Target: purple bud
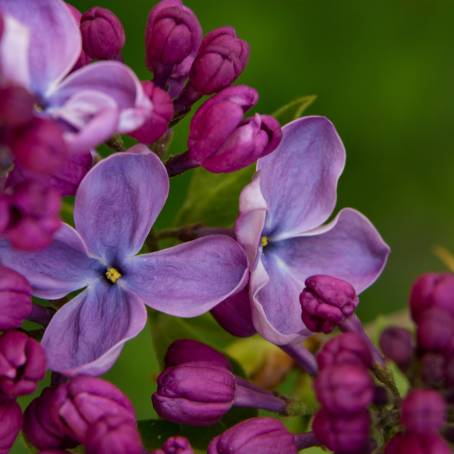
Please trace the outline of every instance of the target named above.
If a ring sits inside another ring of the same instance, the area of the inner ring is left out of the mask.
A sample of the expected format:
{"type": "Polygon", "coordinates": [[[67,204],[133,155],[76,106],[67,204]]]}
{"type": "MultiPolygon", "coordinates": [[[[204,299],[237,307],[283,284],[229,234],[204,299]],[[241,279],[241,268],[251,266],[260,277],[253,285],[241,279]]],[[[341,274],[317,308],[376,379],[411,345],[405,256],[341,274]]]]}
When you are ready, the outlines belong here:
{"type": "Polygon", "coordinates": [[[289,432],[281,421],[267,417],[256,417],[244,421],[233,426],[223,433],[212,440],[209,444],[207,454],[235,454],[258,453],[274,453],[297,454],[297,448],[294,435],[289,432]]]}
{"type": "Polygon", "coordinates": [[[29,283],[23,276],[12,270],[6,267],[0,266],[0,330],[6,330],[20,327],[23,321],[30,315],[32,308],[32,302],[31,287],[29,283]]]}
{"type": "Polygon", "coordinates": [[[9,397],[14,398],[18,396],[30,394],[35,391],[39,381],[43,379],[46,371],[46,358],[44,350],[39,342],[23,333],[18,331],[9,331],[0,336],[0,393],[9,397]]]}
{"type": "Polygon", "coordinates": [[[414,352],[413,338],[411,333],[406,329],[398,327],[388,327],[381,333],[379,342],[380,347],[385,356],[396,363],[401,369],[406,369],[410,366],[414,352]]]}
{"type": "Polygon", "coordinates": [[[350,416],[340,415],[333,415],[322,408],[316,415],[311,426],[317,438],[327,447],[338,454],[362,454],[367,451],[371,421],[369,413],[366,411],[350,416]]]}
{"type": "Polygon", "coordinates": [[[249,295],[249,286],[246,286],[243,290],[233,295],[214,307],[211,311],[211,313],[216,320],[226,331],[235,336],[240,337],[248,337],[257,333],[253,324],[250,300],[249,295]]]}
{"type": "Polygon", "coordinates": [[[168,129],[169,123],[173,116],[173,105],[172,100],[167,92],[156,86],[151,82],[145,80],[142,84],[144,91],[152,103],[153,109],[150,116],[140,128],[130,134],[140,142],[146,144],[152,144],[158,140],[168,129]]]}
{"type": "Polygon", "coordinates": [[[234,29],[230,27],[223,27],[214,30],[208,33],[203,40],[196,58],[191,69],[190,79],[189,83],[191,88],[197,92],[207,95],[218,92],[229,86],[237,79],[244,69],[247,63],[249,56],[249,45],[244,41],[238,38],[234,29]]]}
{"type": "Polygon", "coordinates": [[[411,289],[410,302],[411,315],[415,322],[419,323],[423,313],[428,309],[435,307],[447,311],[454,318],[454,306],[452,303],[452,296],[454,293],[454,275],[449,273],[429,273],[423,275],[418,278],[411,289]]]}
{"type": "Polygon", "coordinates": [[[186,363],[199,362],[209,363],[215,366],[231,370],[230,360],[221,353],[207,345],[192,339],[181,339],[175,341],[169,346],[164,360],[166,368],[175,366],[186,363]]]}
{"type": "Polygon", "coordinates": [[[373,400],[374,394],[374,384],[372,379],[366,369],[353,365],[337,365],[322,369],[315,381],[315,389],[317,397],[321,404],[329,411],[333,413],[353,414],[366,410],[373,400]]]}
{"type": "Polygon", "coordinates": [[[442,353],[451,347],[454,339],[454,320],[447,311],[436,308],[425,310],[424,316],[419,319],[417,330],[418,348],[425,352],[438,352],[442,353]]]}
{"type": "Polygon", "coordinates": [[[420,434],[436,433],[439,432],[446,422],[446,405],[441,395],[437,392],[433,390],[423,389],[415,389],[410,392],[403,401],[401,411],[401,421],[407,431],[420,434]]]}
{"type": "Polygon", "coordinates": [[[14,400],[2,399],[0,402],[0,452],[7,454],[14,443],[22,427],[22,413],[19,405],[14,400]]]}
{"type": "Polygon", "coordinates": [[[181,436],[175,436],[169,438],[160,449],[155,450],[150,453],[152,454],[195,454],[188,440],[181,436]]]}
{"type": "Polygon", "coordinates": [[[11,86],[5,86],[0,88],[0,125],[13,128],[22,126],[32,120],[35,100],[33,96],[23,87],[10,85],[11,86]]]}
{"type": "Polygon", "coordinates": [[[395,435],[388,444],[385,449],[385,454],[450,454],[452,452],[449,446],[441,436],[433,434],[429,434],[421,435],[409,433],[395,435]]]}
{"type": "Polygon", "coordinates": [[[82,37],[83,49],[88,56],[94,59],[103,60],[117,59],[121,51],[125,44],[126,37],[122,24],[118,18],[111,10],[100,7],[94,7],[83,14],[80,21],[80,28],[82,37]]]}
{"type": "Polygon", "coordinates": [[[203,426],[217,423],[230,409],[234,402],[236,384],[234,375],[225,368],[208,363],[185,363],[178,366],[169,368],[160,374],[157,381],[157,390],[152,397],[153,406],[157,413],[163,418],[174,422],[196,426],[203,426]]]}
{"type": "Polygon", "coordinates": [[[305,282],[305,288],[300,296],[300,302],[302,310],[302,317],[303,321],[309,330],[316,332],[330,333],[337,325],[353,314],[356,307],[359,303],[355,290],[351,284],[343,280],[331,276],[321,275],[318,275],[307,278],[305,282]]]}
{"type": "Polygon", "coordinates": [[[88,428],[85,444],[85,454],[143,454],[143,449],[141,439],[135,421],[123,416],[111,416],[101,419],[88,428]]]}
{"type": "Polygon", "coordinates": [[[421,360],[420,369],[421,377],[424,383],[432,387],[438,387],[444,384],[445,380],[445,374],[446,360],[444,355],[436,353],[427,353],[422,356],[421,360]]]}
{"type": "Polygon", "coordinates": [[[354,333],[343,333],[328,341],[317,355],[317,362],[321,370],[332,365],[342,365],[346,364],[362,366],[362,367],[371,368],[373,364],[373,360],[370,350],[364,340],[358,335],[354,333]]]}

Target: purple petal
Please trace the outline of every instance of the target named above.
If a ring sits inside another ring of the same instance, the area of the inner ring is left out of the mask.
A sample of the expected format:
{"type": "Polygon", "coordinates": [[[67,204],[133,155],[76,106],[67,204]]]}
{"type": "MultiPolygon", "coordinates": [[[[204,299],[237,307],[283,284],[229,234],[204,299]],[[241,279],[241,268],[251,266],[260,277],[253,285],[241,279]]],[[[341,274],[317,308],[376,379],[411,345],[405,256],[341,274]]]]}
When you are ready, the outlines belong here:
{"type": "Polygon", "coordinates": [[[241,214],[238,218],[235,225],[235,234],[238,241],[244,248],[247,255],[250,267],[253,268],[256,261],[257,254],[261,245],[260,243],[267,213],[265,209],[254,209],[241,214]]]}
{"type": "Polygon", "coordinates": [[[202,238],[161,251],[136,257],[130,260],[126,267],[124,285],[138,296],[146,304],[155,309],[175,316],[190,317],[199,315],[209,310],[229,296],[235,293],[244,286],[247,275],[247,259],[240,245],[230,237],[222,235],[214,235],[202,238]]]}
{"type": "Polygon", "coordinates": [[[0,0],[0,11],[11,15],[19,21],[29,29],[32,43],[29,49],[29,64],[32,90],[43,96],[52,86],[60,81],[71,69],[77,60],[81,50],[81,39],[79,30],[75,20],[64,2],[60,0],[42,0],[38,1],[22,0],[0,0]]]}
{"type": "Polygon", "coordinates": [[[117,285],[112,285],[101,281],[90,287],[61,308],[52,319],[44,334],[42,342],[47,354],[49,369],[71,376],[82,374],[99,375],[108,370],[113,364],[119,355],[125,342],[134,337],[144,328],[147,317],[145,306],[133,295],[128,294],[117,285]]]}
{"type": "Polygon", "coordinates": [[[128,152],[117,153],[102,161],[90,170],[82,181],[76,195],[74,217],[77,230],[84,239],[91,253],[106,260],[109,264],[116,259],[122,259],[129,255],[135,255],[141,248],[168,195],[169,181],[166,169],[157,156],[142,145],[137,145],[128,152]]]}
{"type": "Polygon", "coordinates": [[[277,149],[266,157],[258,161],[258,167],[261,191],[267,203],[268,213],[265,229],[268,235],[275,239],[288,238],[319,226],[328,218],[336,204],[336,192],[337,182],[344,167],[345,159],[345,150],[333,124],[327,119],[323,117],[305,117],[286,125],[283,129],[283,140],[277,149]]]}
{"type": "Polygon", "coordinates": [[[84,243],[76,231],[64,223],[57,232],[51,245],[45,249],[37,252],[24,252],[14,249],[5,241],[0,241],[0,262],[22,274],[31,283],[34,296],[51,299],[58,299],[73,291],[84,287],[98,278],[97,268],[99,263],[88,256],[84,243]]]}
{"type": "MultiPolygon", "coordinates": [[[[151,113],[152,106],[135,74],[125,65],[115,61],[106,61],[88,65],[73,73],[60,84],[48,98],[48,102],[53,109],[63,106],[75,95],[82,92],[97,93],[98,97],[104,95],[113,100],[120,113],[117,133],[125,133],[133,131],[139,128],[151,113]]],[[[90,104],[96,104],[100,101],[96,99],[90,104]]]]}

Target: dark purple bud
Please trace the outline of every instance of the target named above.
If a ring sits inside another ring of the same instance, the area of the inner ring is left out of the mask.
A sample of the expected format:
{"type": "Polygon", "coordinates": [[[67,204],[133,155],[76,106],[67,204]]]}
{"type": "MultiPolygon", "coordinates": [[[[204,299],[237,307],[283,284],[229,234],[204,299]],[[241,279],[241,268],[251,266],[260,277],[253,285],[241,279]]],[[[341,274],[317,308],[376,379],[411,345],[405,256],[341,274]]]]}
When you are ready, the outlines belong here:
{"type": "Polygon", "coordinates": [[[435,307],[444,310],[454,317],[454,306],[452,303],[452,296],[454,293],[454,275],[449,273],[429,273],[421,276],[416,280],[411,290],[410,299],[410,308],[412,317],[415,322],[419,323],[423,313],[428,309],[435,307]]]}
{"type": "Polygon", "coordinates": [[[22,323],[30,314],[32,310],[32,302],[31,287],[29,283],[23,276],[7,267],[0,266],[0,330],[6,330],[20,327],[22,323]]]}
{"type": "Polygon", "coordinates": [[[101,419],[88,428],[85,444],[85,454],[143,454],[143,449],[141,439],[135,421],[123,416],[111,416],[101,419]]]}
{"type": "Polygon", "coordinates": [[[175,436],[169,438],[160,449],[155,450],[150,453],[152,454],[195,454],[188,440],[181,436],[175,436]]]}
{"type": "Polygon", "coordinates": [[[401,409],[401,422],[407,431],[420,434],[438,433],[446,422],[446,416],[447,410],[445,402],[441,395],[437,391],[426,389],[415,389],[410,392],[403,401],[401,409]]]}
{"type": "Polygon", "coordinates": [[[429,434],[421,435],[409,433],[395,435],[388,444],[385,449],[385,454],[448,454],[452,453],[451,449],[444,439],[440,436],[435,434],[429,434]]]}
{"type": "Polygon", "coordinates": [[[54,234],[60,226],[61,222],[59,217],[60,213],[60,209],[61,197],[55,189],[48,188],[38,183],[25,181],[14,188],[14,194],[9,197],[9,223],[3,233],[6,238],[10,241],[15,248],[30,251],[38,250],[47,247],[51,242],[54,234]]]}
{"type": "Polygon", "coordinates": [[[315,381],[315,387],[316,395],[321,404],[330,412],[345,415],[357,413],[367,409],[373,400],[374,396],[374,383],[368,372],[365,368],[354,365],[337,365],[322,369],[315,381]]]}
{"type": "Polygon", "coordinates": [[[3,126],[13,128],[20,127],[32,120],[35,99],[24,87],[11,85],[9,86],[0,87],[0,125],[3,126]]]}
{"type": "Polygon", "coordinates": [[[20,406],[13,400],[3,399],[0,402],[0,453],[7,454],[14,443],[22,427],[22,414],[20,406]]]}
{"type": "Polygon", "coordinates": [[[249,56],[249,45],[244,41],[238,38],[234,29],[230,27],[222,27],[209,32],[202,41],[199,51],[191,69],[189,85],[192,89],[202,94],[206,95],[218,92],[228,87],[237,79],[244,69],[247,63],[249,56]]]}
{"type": "Polygon", "coordinates": [[[317,355],[317,362],[321,370],[332,365],[356,365],[368,368],[371,368],[373,364],[372,356],[370,350],[365,342],[360,336],[355,333],[343,333],[328,341],[317,355]]]}
{"type": "Polygon", "coordinates": [[[169,77],[183,79],[188,75],[201,41],[202,30],[198,20],[192,10],[183,5],[180,0],[163,0],[152,9],[148,18],[145,40],[146,44],[147,66],[154,74],[154,82],[163,87],[169,77]]]}
{"type": "Polygon", "coordinates": [[[212,440],[209,444],[207,454],[233,454],[264,453],[277,454],[279,453],[292,454],[297,454],[297,448],[294,435],[289,432],[281,421],[267,417],[256,417],[244,421],[233,426],[223,433],[212,440]]]}
{"type": "Polygon", "coordinates": [[[422,356],[421,360],[420,369],[421,377],[424,383],[429,386],[434,387],[438,387],[443,385],[446,378],[445,374],[446,370],[446,359],[444,355],[437,353],[427,353],[422,356]]]}
{"type": "Polygon", "coordinates": [[[46,370],[46,358],[44,350],[39,342],[23,333],[18,331],[9,331],[0,336],[0,393],[11,398],[29,394],[35,391],[37,386],[38,382],[44,378],[46,370]]]}
{"type": "Polygon", "coordinates": [[[196,426],[202,426],[215,424],[229,411],[234,402],[236,384],[234,375],[223,367],[201,362],[199,363],[185,363],[178,366],[169,368],[160,374],[157,381],[157,390],[152,397],[153,406],[160,417],[174,422],[196,426]]]}
{"type": "Polygon", "coordinates": [[[83,14],[80,21],[80,28],[82,37],[83,49],[90,58],[101,60],[117,59],[125,43],[126,38],[122,23],[114,13],[108,9],[100,7],[94,7],[83,14]]]}
{"type": "Polygon", "coordinates": [[[168,129],[169,123],[173,116],[173,104],[172,100],[167,92],[156,86],[151,82],[145,80],[142,84],[145,93],[152,102],[153,108],[151,115],[140,128],[130,134],[140,142],[146,144],[152,144],[158,140],[168,129]]]}
{"type": "Polygon", "coordinates": [[[385,356],[396,363],[401,369],[405,370],[410,366],[414,352],[414,343],[412,334],[406,329],[398,327],[388,327],[381,333],[379,341],[380,347],[385,356]]]}
{"type": "Polygon", "coordinates": [[[343,280],[331,276],[321,275],[318,275],[307,278],[305,282],[305,288],[300,296],[300,302],[302,310],[302,317],[303,321],[309,330],[316,332],[330,333],[337,325],[353,314],[356,306],[360,303],[355,290],[351,284],[343,280]]]}
{"type": "Polygon", "coordinates": [[[166,368],[175,366],[186,363],[200,362],[208,363],[229,370],[232,368],[229,360],[221,353],[207,345],[192,339],[181,339],[173,342],[168,349],[164,360],[166,368]]]}
{"type": "Polygon", "coordinates": [[[366,452],[369,442],[369,436],[371,421],[369,413],[366,411],[353,415],[348,416],[344,415],[334,415],[323,409],[316,414],[312,424],[312,428],[316,436],[321,443],[338,454],[362,454],[366,452]]]}
{"type": "Polygon", "coordinates": [[[447,311],[436,308],[425,310],[423,317],[420,318],[418,323],[417,332],[418,347],[421,351],[428,352],[438,352],[442,353],[451,348],[454,340],[454,320],[447,311]]]}
{"type": "Polygon", "coordinates": [[[211,313],[216,320],[226,331],[235,336],[240,337],[248,337],[257,333],[253,324],[250,299],[249,296],[249,286],[246,286],[243,290],[233,295],[214,307],[211,311],[211,313]]]}

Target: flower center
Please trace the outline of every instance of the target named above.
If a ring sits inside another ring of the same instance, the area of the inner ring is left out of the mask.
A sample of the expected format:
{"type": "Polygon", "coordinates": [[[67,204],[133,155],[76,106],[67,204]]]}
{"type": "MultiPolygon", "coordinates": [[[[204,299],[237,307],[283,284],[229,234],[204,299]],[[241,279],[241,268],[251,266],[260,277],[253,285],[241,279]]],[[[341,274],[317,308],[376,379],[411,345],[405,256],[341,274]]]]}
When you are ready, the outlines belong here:
{"type": "Polygon", "coordinates": [[[110,281],[113,285],[114,284],[122,277],[122,274],[116,269],[112,267],[109,267],[106,272],[105,275],[105,276],[109,282],[110,281]]]}
{"type": "Polygon", "coordinates": [[[261,238],[261,245],[264,249],[269,244],[269,240],[267,236],[265,235],[264,234],[261,238]]]}

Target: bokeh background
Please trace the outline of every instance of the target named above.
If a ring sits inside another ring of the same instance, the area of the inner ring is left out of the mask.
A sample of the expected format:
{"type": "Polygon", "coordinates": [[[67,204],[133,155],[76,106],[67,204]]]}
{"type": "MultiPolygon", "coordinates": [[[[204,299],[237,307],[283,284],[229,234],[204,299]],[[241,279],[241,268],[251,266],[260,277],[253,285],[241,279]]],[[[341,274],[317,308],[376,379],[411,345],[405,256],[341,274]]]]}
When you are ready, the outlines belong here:
{"type": "MultiPolygon", "coordinates": [[[[326,115],[335,123],[347,149],[347,166],[340,183],[338,207],[351,206],[360,210],[372,220],[392,248],[390,261],[381,279],[363,294],[360,315],[365,320],[370,320],[383,313],[398,310],[405,305],[412,280],[421,272],[444,269],[444,265],[434,256],[433,247],[438,244],[454,251],[454,57],[454,2],[450,0],[385,0],[378,2],[322,0],[186,0],[186,4],[197,13],[205,32],[222,25],[232,25],[251,46],[251,59],[240,81],[258,89],[261,96],[258,111],[268,114],[295,98],[314,93],[318,98],[306,113],[326,115]]],[[[127,345],[120,360],[107,377],[125,390],[134,402],[140,418],[152,417],[149,395],[157,368],[148,329],[141,336],[127,345]]],[[[148,0],[72,0],[73,4],[83,11],[95,5],[112,8],[122,20],[128,34],[124,58],[143,80],[151,77],[144,64],[144,28],[148,12],[155,2],[148,0]]],[[[160,220],[161,225],[171,222],[184,200],[190,176],[186,175],[174,181],[170,200],[160,220]]],[[[173,145],[174,151],[184,151],[187,122],[178,127],[173,145]]]]}

